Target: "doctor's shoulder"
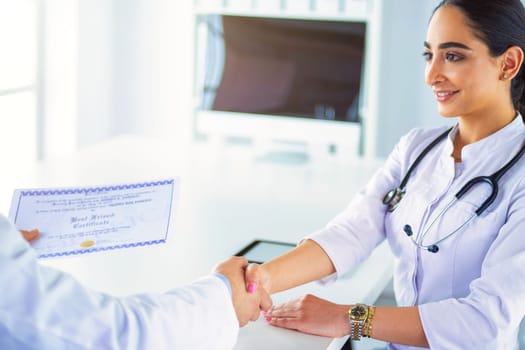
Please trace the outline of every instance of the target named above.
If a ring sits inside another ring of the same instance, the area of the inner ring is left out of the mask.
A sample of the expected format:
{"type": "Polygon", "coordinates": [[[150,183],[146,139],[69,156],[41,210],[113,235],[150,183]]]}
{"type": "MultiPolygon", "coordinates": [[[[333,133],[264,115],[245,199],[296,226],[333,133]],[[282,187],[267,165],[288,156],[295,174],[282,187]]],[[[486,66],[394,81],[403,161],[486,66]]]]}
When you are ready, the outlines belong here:
{"type": "Polygon", "coordinates": [[[424,128],[413,128],[407,133],[401,137],[396,147],[398,151],[405,155],[405,158],[411,159],[413,160],[418,157],[425,148],[434,141],[441,135],[445,132],[450,129],[450,126],[438,126],[440,127],[424,128]]]}

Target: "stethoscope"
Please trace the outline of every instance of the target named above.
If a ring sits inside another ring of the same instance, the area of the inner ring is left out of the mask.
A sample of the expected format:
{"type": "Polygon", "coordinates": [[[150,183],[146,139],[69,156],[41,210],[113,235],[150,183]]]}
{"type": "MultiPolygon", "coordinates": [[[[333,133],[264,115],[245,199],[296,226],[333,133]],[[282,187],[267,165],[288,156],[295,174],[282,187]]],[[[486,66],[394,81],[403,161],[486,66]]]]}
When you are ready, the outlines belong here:
{"type": "MultiPolygon", "coordinates": [[[[489,176],[479,176],[470,180],[456,193],[454,197],[429,224],[423,231],[418,242],[414,239],[412,229],[410,225],[405,225],[403,230],[415,245],[420,248],[436,254],[439,250],[438,244],[460,231],[472,220],[477,216],[480,216],[493,202],[496,198],[498,193],[498,182],[503,175],[520,159],[525,152],[525,143],[515,156],[501,168],[489,176]],[[422,243],[426,236],[434,225],[451,207],[477,184],[484,183],[489,185],[491,190],[489,195],[485,200],[478,208],[464,223],[447,235],[431,244],[426,245],[422,243]]],[[[424,157],[440,142],[445,139],[452,129],[451,127],[441,134],[426,147],[411,165],[398,187],[391,190],[383,197],[383,204],[387,205],[387,211],[392,212],[396,209],[406,192],[405,188],[411,174],[424,157]]]]}

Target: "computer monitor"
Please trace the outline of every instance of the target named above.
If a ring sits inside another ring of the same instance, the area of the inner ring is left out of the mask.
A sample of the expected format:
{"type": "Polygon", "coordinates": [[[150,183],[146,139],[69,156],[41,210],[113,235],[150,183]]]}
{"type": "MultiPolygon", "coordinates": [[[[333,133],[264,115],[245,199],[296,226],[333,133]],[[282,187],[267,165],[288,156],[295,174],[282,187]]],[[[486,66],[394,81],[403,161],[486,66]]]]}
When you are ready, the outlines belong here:
{"type": "Polygon", "coordinates": [[[207,15],[200,17],[200,43],[197,47],[198,52],[196,93],[197,101],[197,132],[212,133],[218,132],[230,136],[243,136],[259,138],[324,143],[340,146],[349,145],[357,151],[360,136],[363,82],[365,59],[366,23],[335,20],[272,18],[226,15],[207,15]]]}

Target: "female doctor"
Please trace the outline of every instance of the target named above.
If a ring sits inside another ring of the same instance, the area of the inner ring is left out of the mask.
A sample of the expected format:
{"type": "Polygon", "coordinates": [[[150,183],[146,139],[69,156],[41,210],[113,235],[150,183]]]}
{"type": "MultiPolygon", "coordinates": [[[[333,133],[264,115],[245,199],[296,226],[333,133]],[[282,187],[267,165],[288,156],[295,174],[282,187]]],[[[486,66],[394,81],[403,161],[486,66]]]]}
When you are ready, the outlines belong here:
{"type": "Polygon", "coordinates": [[[247,270],[247,282],[261,284],[268,292],[273,293],[317,279],[328,282],[344,274],[368,256],[377,245],[386,239],[395,257],[394,280],[397,307],[375,307],[361,304],[337,305],[310,295],[272,308],[264,314],[271,325],[332,337],[348,335],[355,339],[370,337],[389,342],[389,349],[517,349],[517,329],[525,313],[525,156],[521,157],[525,143],[525,104],[524,89],[525,11],[520,0],[444,0],[436,8],[429,23],[423,56],[426,61],[425,79],[435,95],[440,115],[448,118],[458,116],[454,128],[415,129],[402,138],[383,166],[341,214],[337,216],[323,229],[310,235],[294,250],[263,265],[250,265],[247,270]]]}

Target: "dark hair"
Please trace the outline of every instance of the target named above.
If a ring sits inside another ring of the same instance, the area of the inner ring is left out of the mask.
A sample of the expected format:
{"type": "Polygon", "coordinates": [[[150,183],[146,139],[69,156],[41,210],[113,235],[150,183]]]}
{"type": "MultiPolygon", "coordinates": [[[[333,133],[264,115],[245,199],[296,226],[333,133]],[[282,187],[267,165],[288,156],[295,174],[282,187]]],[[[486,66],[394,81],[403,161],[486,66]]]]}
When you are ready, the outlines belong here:
{"type": "MultiPolygon", "coordinates": [[[[525,53],[525,10],[521,0],[488,0],[484,1],[474,0],[442,0],[432,13],[432,17],[438,9],[444,6],[455,6],[462,12],[467,19],[469,25],[473,30],[475,35],[487,45],[491,55],[495,57],[501,55],[511,46],[519,46],[525,53]]],[[[525,122],[525,80],[524,65],[523,63],[518,73],[511,82],[511,95],[514,108],[520,112],[525,122]]]]}

